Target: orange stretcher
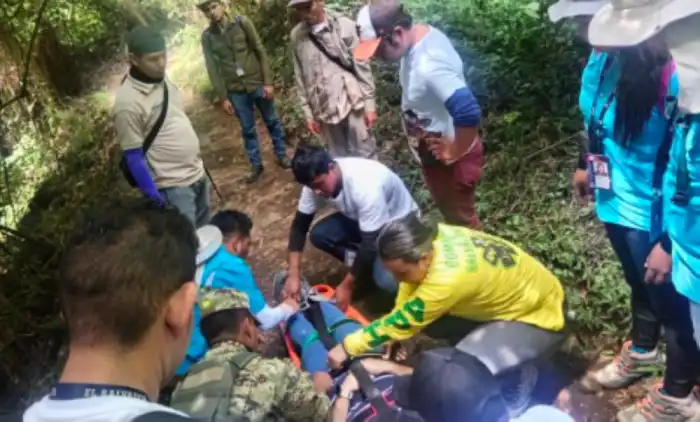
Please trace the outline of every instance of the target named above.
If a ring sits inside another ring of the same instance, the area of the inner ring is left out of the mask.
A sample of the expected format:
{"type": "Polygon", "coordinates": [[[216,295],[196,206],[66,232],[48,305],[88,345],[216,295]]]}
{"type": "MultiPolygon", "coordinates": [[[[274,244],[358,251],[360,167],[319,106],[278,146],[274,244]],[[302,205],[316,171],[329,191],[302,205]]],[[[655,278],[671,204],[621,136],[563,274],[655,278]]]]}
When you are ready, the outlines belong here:
{"type": "MultiPolygon", "coordinates": [[[[288,333],[285,326],[283,329],[283,335],[286,349],[290,358],[297,368],[301,368],[301,360],[298,352],[294,346],[288,333]]],[[[366,327],[370,322],[367,318],[354,307],[351,304],[346,311],[345,314],[347,318],[356,321],[366,327]]],[[[319,294],[329,299],[333,298],[335,294],[334,288],[325,284],[313,286],[314,290],[319,294]]]]}

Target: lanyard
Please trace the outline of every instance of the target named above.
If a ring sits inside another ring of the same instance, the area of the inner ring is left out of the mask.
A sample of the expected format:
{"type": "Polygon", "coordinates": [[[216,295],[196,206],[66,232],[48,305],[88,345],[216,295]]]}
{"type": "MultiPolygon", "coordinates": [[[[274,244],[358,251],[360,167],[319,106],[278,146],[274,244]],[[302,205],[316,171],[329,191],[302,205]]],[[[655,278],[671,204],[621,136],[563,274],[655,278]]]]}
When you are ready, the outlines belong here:
{"type": "Polygon", "coordinates": [[[592,104],[589,121],[589,132],[593,131],[592,139],[591,150],[592,153],[600,153],[602,149],[601,142],[603,122],[612,103],[616,94],[616,87],[611,91],[597,118],[596,117],[596,112],[602,87],[613,60],[607,55],[604,64],[600,74],[595,96],[592,104]]]}
{"type": "Polygon", "coordinates": [[[54,386],[49,395],[50,399],[55,400],[73,400],[94,397],[102,397],[107,396],[132,398],[150,402],[149,397],[142,391],[134,388],[123,386],[104,384],[65,383],[59,383],[54,386]]]}

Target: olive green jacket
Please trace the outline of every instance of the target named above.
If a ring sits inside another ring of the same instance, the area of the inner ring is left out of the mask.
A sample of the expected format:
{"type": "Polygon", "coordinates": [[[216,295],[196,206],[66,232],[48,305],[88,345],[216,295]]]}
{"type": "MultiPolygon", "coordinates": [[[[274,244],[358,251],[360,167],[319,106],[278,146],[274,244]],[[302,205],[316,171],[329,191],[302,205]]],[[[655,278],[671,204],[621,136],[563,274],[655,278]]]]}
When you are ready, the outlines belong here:
{"type": "Polygon", "coordinates": [[[261,40],[251,22],[247,18],[240,16],[232,17],[228,16],[222,25],[212,25],[203,32],[201,41],[207,70],[213,88],[219,101],[226,98],[228,93],[235,92],[250,92],[264,85],[272,85],[273,81],[264,47],[261,40]]]}

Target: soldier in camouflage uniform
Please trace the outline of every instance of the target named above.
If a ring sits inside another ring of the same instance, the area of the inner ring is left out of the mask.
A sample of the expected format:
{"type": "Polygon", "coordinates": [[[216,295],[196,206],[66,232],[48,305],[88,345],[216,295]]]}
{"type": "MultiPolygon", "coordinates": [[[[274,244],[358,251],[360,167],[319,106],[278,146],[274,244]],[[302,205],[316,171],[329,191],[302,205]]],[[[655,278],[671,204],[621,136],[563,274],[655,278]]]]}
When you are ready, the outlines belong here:
{"type": "MultiPolygon", "coordinates": [[[[202,315],[201,332],[211,347],[201,362],[193,367],[188,376],[173,393],[172,406],[195,417],[196,399],[209,394],[204,391],[222,371],[209,371],[213,366],[224,367],[237,360],[241,362],[240,355],[248,355],[233,378],[232,387],[227,391],[221,391],[219,396],[228,395],[230,399],[227,410],[230,420],[244,420],[252,422],[286,421],[293,422],[331,421],[331,401],[325,392],[317,392],[309,376],[295,367],[288,359],[266,358],[254,352],[261,345],[261,335],[255,319],[249,310],[248,299],[245,294],[233,289],[210,289],[204,291],[199,303],[202,315]],[[200,365],[208,366],[208,370],[197,370],[200,365]]],[[[344,387],[356,390],[358,386],[348,383],[344,387]]]]}

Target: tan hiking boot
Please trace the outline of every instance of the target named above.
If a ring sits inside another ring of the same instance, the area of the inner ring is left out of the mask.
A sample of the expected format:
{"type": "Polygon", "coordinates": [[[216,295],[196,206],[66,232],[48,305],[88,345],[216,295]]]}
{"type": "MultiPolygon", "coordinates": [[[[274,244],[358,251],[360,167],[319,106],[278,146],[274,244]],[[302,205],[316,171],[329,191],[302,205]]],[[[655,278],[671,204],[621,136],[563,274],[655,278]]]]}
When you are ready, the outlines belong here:
{"type": "Polygon", "coordinates": [[[617,416],[617,422],[687,422],[700,420],[700,403],[694,393],[689,394],[686,398],[680,398],[672,397],[662,393],[659,385],[652,390],[642,399],[634,405],[620,411],[617,416]]]}
{"type": "Polygon", "coordinates": [[[612,389],[622,388],[650,375],[662,370],[665,363],[665,356],[657,349],[647,353],[639,353],[631,350],[632,342],[628,341],[624,345],[615,359],[599,369],[588,373],[581,382],[582,387],[591,391],[596,391],[601,388],[612,389]]]}

